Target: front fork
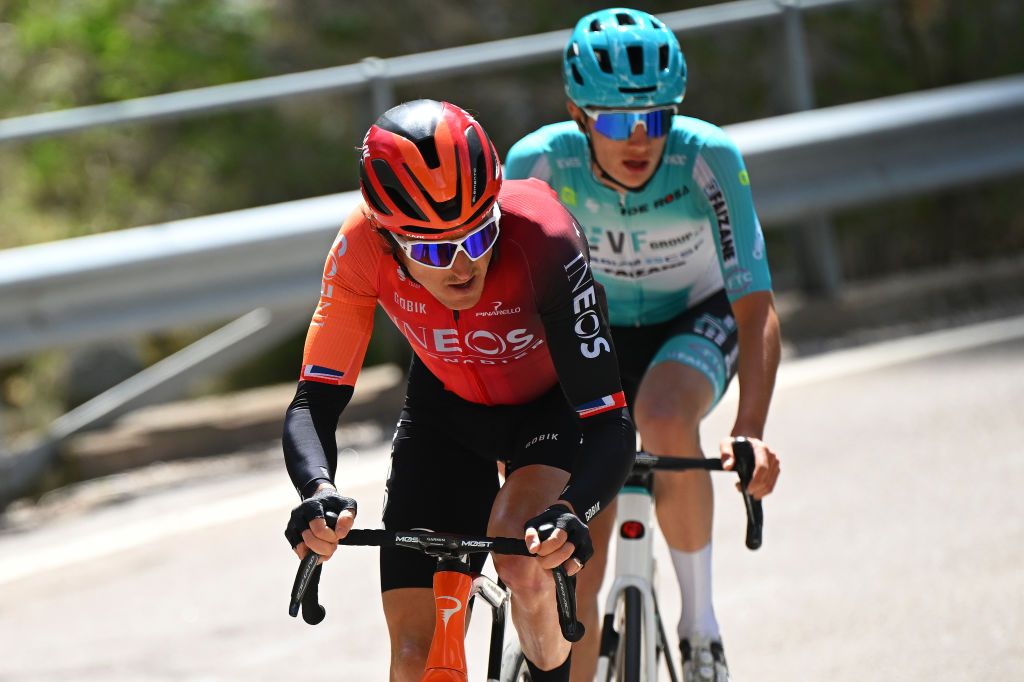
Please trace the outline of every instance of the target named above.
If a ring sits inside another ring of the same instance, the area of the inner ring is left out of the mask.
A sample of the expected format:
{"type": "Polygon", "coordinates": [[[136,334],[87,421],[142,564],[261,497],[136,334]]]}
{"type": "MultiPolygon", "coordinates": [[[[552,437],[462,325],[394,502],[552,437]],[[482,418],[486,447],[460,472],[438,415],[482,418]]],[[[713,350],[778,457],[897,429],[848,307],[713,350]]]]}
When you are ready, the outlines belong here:
{"type": "Polygon", "coordinates": [[[621,633],[615,633],[615,617],[617,603],[626,587],[636,587],[643,599],[645,680],[656,680],[657,666],[656,650],[659,630],[656,614],[653,590],[655,565],[653,550],[651,477],[649,473],[645,477],[631,476],[617,497],[616,523],[613,530],[616,538],[616,555],[615,578],[607,596],[598,664],[597,679],[603,682],[608,679],[610,662],[615,655],[621,633]]]}

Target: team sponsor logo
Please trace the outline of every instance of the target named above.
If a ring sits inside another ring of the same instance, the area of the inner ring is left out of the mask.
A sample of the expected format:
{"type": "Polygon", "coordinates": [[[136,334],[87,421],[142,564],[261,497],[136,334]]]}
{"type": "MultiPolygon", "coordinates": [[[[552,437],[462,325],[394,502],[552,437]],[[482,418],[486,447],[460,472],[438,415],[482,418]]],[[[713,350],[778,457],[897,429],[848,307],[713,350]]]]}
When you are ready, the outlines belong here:
{"type": "Polygon", "coordinates": [[[683,186],[655,200],[653,204],[649,203],[640,204],[628,207],[624,206],[620,207],[620,215],[625,216],[631,216],[639,214],[645,214],[652,210],[658,210],[666,207],[688,195],[690,192],[689,186],[683,186]]]}
{"type": "Polygon", "coordinates": [[[749,186],[750,182],[749,175],[745,168],[744,170],[739,171],[738,178],[741,185],[745,186],[749,186]]]}
{"type": "Polygon", "coordinates": [[[394,303],[407,312],[418,314],[426,314],[426,305],[424,302],[420,302],[407,299],[401,296],[397,292],[393,292],[394,303]]]}
{"type": "Polygon", "coordinates": [[[685,166],[688,161],[688,156],[684,154],[665,154],[664,161],[667,165],[674,166],[685,166]]]}
{"type": "Polygon", "coordinates": [[[736,328],[736,323],[735,318],[731,315],[727,315],[723,318],[719,318],[711,314],[705,313],[698,318],[694,323],[693,329],[695,333],[704,337],[715,343],[716,345],[721,346],[726,342],[728,335],[732,333],[736,328]]]}
{"type": "Polygon", "coordinates": [[[413,346],[418,348],[427,355],[451,363],[457,363],[489,365],[506,364],[521,359],[544,344],[544,339],[538,337],[524,328],[503,331],[480,329],[461,330],[453,328],[435,329],[413,324],[392,316],[392,321],[413,346]]]}
{"type": "Polygon", "coordinates": [[[303,366],[301,378],[305,380],[310,380],[328,384],[339,385],[344,376],[344,372],[318,365],[308,364],[303,366]]]}
{"type": "Polygon", "coordinates": [[[465,547],[478,548],[488,548],[492,546],[493,542],[489,541],[471,540],[462,540],[461,545],[465,547]]]}
{"type": "Polygon", "coordinates": [[[559,195],[560,199],[563,204],[575,206],[577,204],[576,193],[571,187],[563,186],[560,191],[559,195]]]}
{"type": "Polygon", "coordinates": [[[704,184],[703,190],[717,218],[723,261],[727,268],[737,264],[736,252],[729,208],[721,188],[717,180],[712,177],[704,184]]]}
{"type": "Polygon", "coordinates": [[[753,274],[748,270],[741,268],[735,268],[729,272],[725,280],[726,290],[730,293],[737,293],[742,292],[750,288],[753,283],[753,274]]]}
{"type": "Polygon", "coordinates": [[[539,442],[544,442],[557,441],[559,433],[549,433],[547,434],[542,434],[535,436],[529,441],[528,441],[524,447],[524,449],[528,448],[535,444],[539,442]]]}
{"type": "Polygon", "coordinates": [[[600,212],[601,206],[599,202],[592,198],[588,197],[584,204],[587,210],[591,213],[596,214],[600,212]]]}
{"type": "Polygon", "coordinates": [[[557,159],[556,162],[556,166],[560,169],[564,169],[581,168],[583,164],[581,159],[577,157],[569,157],[571,158],[557,159]]]}
{"type": "Polygon", "coordinates": [[[449,621],[452,616],[462,610],[463,606],[460,600],[451,596],[438,596],[434,599],[439,602],[446,599],[451,606],[444,608],[439,606],[442,615],[443,623],[446,628],[449,621]]]}
{"type": "Polygon", "coordinates": [[[503,302],[501,301],[492,301],[493,309],[489,311],[476,312],[474,316],[481,317],[491,317],[498,316],[513,315],[521,312],[522,308],[518,306],[507,308],[502,308],[503,302]]]}
{"type": "Polygon", "coordinates": [[[603,335],[604,330],[597,302],[596,292],[589,264],[583,253],[579,253],[575,258],[563,266],[572,288],[573,297],[572,304],[574,319],[573,330],[580,341],[580,352],[584,357],[592,359],[611,349],[610,343],[603,335]]]}
{"type": "Polygon", "coordinates": [[[588,509],[585,513],[585,522],[589,522],[600,510],[601,506],[600,502],[596,502],[595,504],[588,509]]]}

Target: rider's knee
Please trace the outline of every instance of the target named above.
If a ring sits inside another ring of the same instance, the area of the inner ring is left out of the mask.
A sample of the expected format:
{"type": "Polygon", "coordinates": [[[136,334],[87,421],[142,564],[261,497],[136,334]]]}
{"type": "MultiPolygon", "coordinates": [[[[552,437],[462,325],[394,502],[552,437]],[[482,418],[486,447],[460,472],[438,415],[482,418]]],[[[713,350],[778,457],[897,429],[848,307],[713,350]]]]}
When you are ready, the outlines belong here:
{"type": "Polygon", "coordinates": [[[391,665],[394,672],[393,679],[418,679],[425,667],[430,645],[430,639],[412,635],[399,635],[397,639],[392,642],[391,665]]]}
{"type": "Polygon", "coordinates": [[[637,427],[645,441],[658,440],[678,440],[680,434],[695,432],[699,429],[701,415],[697,411],[688,409],[674,401],[651,401],[637,404],[635,412],[635,419],[637,427]]]}
{"type": "Polygon", "coordinates": [[[547,588],[551,579],[547,572],[542,569],[536,558],[494,555],[495,567],[499,577],[509,589],[521,599],[543,592],[547,588]]]}

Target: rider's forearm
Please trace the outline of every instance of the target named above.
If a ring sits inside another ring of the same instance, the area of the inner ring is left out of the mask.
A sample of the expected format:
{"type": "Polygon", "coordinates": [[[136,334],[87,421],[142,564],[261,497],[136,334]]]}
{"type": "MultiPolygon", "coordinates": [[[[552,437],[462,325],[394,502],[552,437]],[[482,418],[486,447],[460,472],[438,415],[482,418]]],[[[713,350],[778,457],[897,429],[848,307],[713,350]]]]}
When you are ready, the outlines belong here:
{"type": "Polygon", "coordinates": [[[737,315],[739,351],[738,364],[738,376],[740,393],[736,419],[731,435],[762,438],[773,391],[781,353],[781,339],[778,318],[771,303],[759,307],[746,316],[737,315]]]}
{"type": "Polygon", "coordinates": [[[614,499],[629,473],[635,454],[635,435],[632,422],[626,409],[616,409],[581,420],[582,444],[567,485],[560,498],[570,504],[573,511],[583,521],[588,522],[614,499]]]}
{"type": "Polygon", "coordinates": [[[286,466],[293,485],[302,498],[311,496],[325,481],[333,481],[337,463],[337,446],[335,434],[340,415],[353,393],[352,387],[331,385],[308,381],[300,381],[295,396],[286,413],[283,436],[283,447],[286,466]]]}

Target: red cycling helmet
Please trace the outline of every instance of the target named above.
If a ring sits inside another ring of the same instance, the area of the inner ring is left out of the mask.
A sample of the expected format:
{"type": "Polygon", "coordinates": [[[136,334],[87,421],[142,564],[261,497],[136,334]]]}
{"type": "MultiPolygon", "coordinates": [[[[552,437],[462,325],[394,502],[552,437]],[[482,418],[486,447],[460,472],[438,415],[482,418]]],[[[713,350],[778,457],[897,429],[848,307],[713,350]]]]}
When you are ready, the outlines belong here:
{"type": "Polygon", "coordinates": [[[502,183],[500,161],[492,143],[480,124],[464,110],[450,103],[423,99],[405,103],[388,110],[372,125],[364,138],[360,163],[360,187],[373,223],[377,226],[400,235],[420,239],[443,239],[453,232],[479,221],[493,207],[502,183]]]}

